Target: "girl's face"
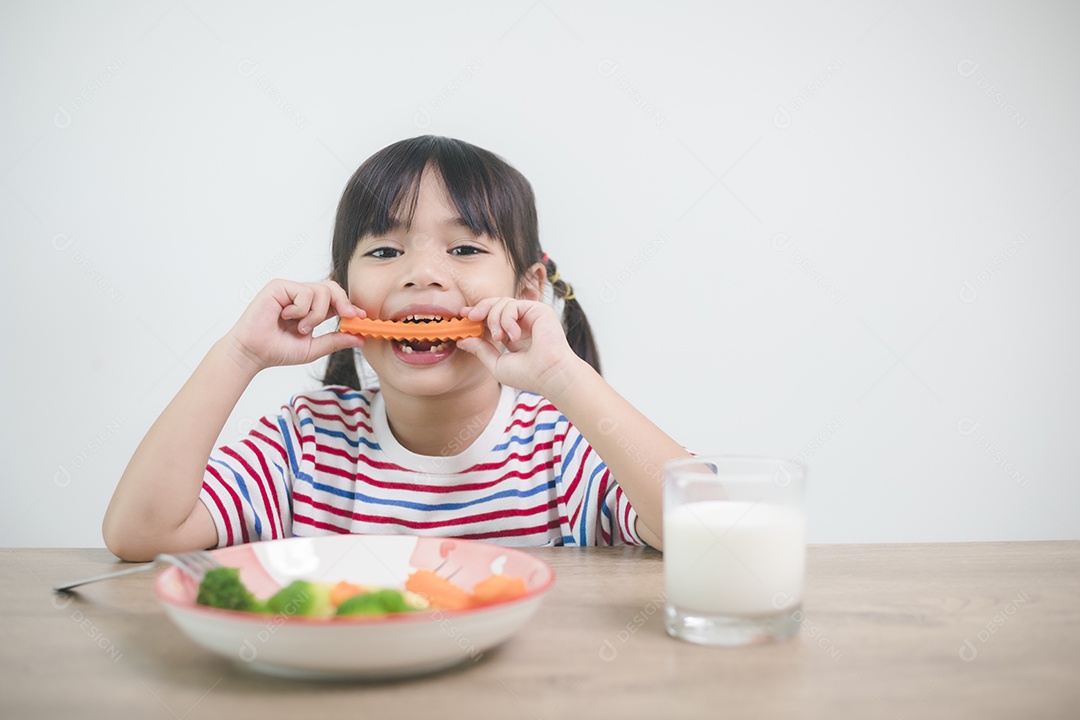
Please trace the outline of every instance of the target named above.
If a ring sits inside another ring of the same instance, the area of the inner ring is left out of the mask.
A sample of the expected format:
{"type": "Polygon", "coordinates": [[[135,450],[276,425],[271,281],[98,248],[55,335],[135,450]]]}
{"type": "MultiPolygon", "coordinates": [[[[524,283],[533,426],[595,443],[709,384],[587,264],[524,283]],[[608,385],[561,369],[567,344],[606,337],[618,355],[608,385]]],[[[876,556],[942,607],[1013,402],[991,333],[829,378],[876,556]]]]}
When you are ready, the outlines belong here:
{"type": "MultiPolygon", "coordinates": [[[[416,206],[409,228],[399,223],[383,236],[363,236],[356,246],[348,268],[348,292],[352,303],[364,309],[369,317],[391,320],[460,316],[461,307],[474,305],[486,297],[509,296],[532,300],[541,300],[543,275],[539,263],[528,270],[519,287],[504,246],[498,239],[474,234],[460,216],[436,171],[423,171],[416,206]]],[[[397,389],[409,395],[437,395],[493,381],[490,375],[471,354],[456,349],[454,343],[402,343],[369,338],[363,352],[384,387],[397,389]]]]}

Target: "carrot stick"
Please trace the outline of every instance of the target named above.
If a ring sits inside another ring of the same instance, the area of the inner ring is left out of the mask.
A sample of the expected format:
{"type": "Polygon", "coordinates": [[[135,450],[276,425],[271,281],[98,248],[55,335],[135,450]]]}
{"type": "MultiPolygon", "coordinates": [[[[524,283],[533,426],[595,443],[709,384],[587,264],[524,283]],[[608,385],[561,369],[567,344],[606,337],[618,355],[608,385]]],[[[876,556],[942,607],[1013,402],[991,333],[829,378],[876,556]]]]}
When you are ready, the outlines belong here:
{"type": "Polygon", "coordinates": [[[416,571],[409,576],[405,585],[406,590],[413,592],[427,599],[433,608],[456,610],[466,609],[472,606],[473,602],[471,595],[448,580],[427,569],[422,569],[416,571]]]}
{"type": "Polygon", "coordinates": [[[478,583],[473,589],[472,594],[477,604],[488,604],[510,600],[524,596],[527,592],[524,580],[520,577],[513,576],[493,575],[478,583]]]}
{"type": "Polygon", "coordinates": [[[364,587],[343,580],[336,584],[332,589],[330,595],[330,602],[334,607],[338,606],[353,596],[367,592],[364,587]]]}

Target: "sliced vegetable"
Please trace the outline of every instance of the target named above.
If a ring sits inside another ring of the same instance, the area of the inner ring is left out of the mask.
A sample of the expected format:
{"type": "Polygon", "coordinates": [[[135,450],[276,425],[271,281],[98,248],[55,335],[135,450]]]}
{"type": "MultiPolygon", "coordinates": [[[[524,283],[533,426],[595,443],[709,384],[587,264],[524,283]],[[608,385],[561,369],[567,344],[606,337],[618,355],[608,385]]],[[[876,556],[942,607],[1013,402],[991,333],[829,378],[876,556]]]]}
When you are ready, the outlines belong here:
{"type": "Polygon", "coordinates": [[[524,596],[527,591],[523,578],[515,576],[494,575],[474,585],[472,593],[475,603],[483,605],[511,600],[524,596]]]}
{"type": "Polygon", "coordinates": [[[407,577],[404,590],[368,587],[344,581],[335,584],[300,580],[293,581],[265,601],[253,595],[239,578],[239,569],[224,567],[209,571],[200,583],[196,603],[216,608],[293,616],[324,618],[357,615],[382,615],[428,609],[462,610],[515,599],[528,594],[524,581],[521,577],[494,575],[476,584],[471,593],[431,570],[421,568],[407,577]]]}
{"type": "Polygon", "coordinates": [[[359,595],[370,591],[363,586],[348,582],[343,580],[333,586],[330,595],[330,604],[337,607],[353,596],[359,595]]]}
{"type": "Polygon", "coordinates": [[[472,606],[473,602],[472,596],[464,590],[431,570],[423,569],[413,572],[407,579],[405,585],[406,590],[413,592],[425,598],[433,608],[456,610],[466,609],[472,606]]]}

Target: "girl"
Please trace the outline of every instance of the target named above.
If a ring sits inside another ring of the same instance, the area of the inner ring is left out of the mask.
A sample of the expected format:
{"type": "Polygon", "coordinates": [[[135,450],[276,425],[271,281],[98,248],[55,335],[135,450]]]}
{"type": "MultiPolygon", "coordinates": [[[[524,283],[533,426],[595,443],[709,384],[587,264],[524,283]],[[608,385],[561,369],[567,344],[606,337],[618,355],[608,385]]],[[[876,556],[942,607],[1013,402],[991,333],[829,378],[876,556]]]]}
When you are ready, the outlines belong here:
{"type": "Polygon", "coordinates": [[[623,399],[602,379],[588,324],[572,292],[540,247],[534,198],[528,181],[498,156],[459,140],[427,136],[392,144],[367,160],[349,181],[338,208],[332,248],[333,279],[319,284],[274,280],[259,292],[233,328],[215,345],[148,432],[122,476],[104,518],[103,533],[108,548],[127,561],[149,560],[157,554],[283,537],[332,533],[409,533],[476,538],[509,545],[661,544],[661,465],[687,453],[623,399]],[[257,373],[272,366],[308,363],[330,354],[324,388],[295,396],[279,415],[265,418],[239,443],[212,449],[239,396],[257,373]],[[329,318],[368,317],[426,323],[461,316],[484,323],[485,337],[442,343],[398,342],[333,332],[314,337],[313,328],[329,318]]]}

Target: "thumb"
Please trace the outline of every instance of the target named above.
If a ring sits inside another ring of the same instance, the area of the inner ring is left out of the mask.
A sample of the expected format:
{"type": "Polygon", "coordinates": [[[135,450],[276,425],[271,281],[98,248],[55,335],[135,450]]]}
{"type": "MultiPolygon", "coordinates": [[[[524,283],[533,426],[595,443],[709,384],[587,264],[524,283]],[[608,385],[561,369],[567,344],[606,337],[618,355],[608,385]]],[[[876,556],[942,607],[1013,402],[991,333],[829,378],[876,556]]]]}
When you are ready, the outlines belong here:
{"type": "Polygon", "coordinates": [[[312,338],[310,347],[312,359],[317,359],[343,349],[363,347],[366,341],[361,337],[350,333],[338,332],[331,332],[312,338]]]}
{"type": "Polygon", "coordinates": [[[489,342],[482,338],[472,337],[458,340],[456,344],[458,348],[476,356],[485,367],[494,375],[496,364],[499,359],[501,354],[497,348],[489,342]]]}

